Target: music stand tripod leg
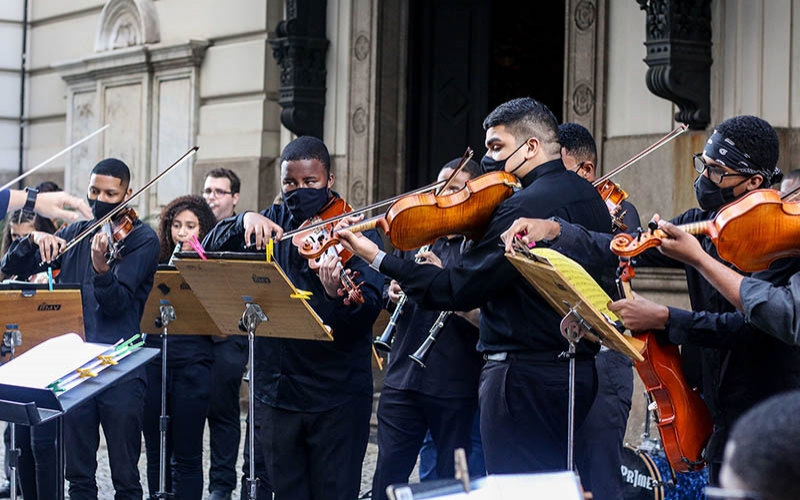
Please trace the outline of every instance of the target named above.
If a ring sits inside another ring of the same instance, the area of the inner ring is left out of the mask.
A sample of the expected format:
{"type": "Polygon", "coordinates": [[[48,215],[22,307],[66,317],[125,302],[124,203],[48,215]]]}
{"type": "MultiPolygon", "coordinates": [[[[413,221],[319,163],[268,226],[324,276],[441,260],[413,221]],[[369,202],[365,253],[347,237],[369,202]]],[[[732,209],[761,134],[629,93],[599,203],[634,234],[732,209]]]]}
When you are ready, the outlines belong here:
{"type": "Polygon", "coordinates": [[[258,326],[261,322],[268,321],[268,318],[259,305],[251,302],[249,297],[244,297],[245,303],[245,310],[239,324],[239,328],[243,331],[247,331],[248,335],[248,345],[249,349],[248,356],[248,394],[249,398],[248,405],[249,416],[248,423],[248,449],[250,458],[249,465],[249,476],[247,480],[248,488],[248,500],[256,500],[258,480],[255,474],[255,461],[254,428],[255,415],[254,414],[254,346],[255,332],[258,326]]]}
{"type": "Polygon", "coordinates": [[[574,471],[574,440],[575,420],[574,416],[575,406],[575,377],[576,363],[575,356],[577,344],[585,334],[591,332],[591,328],[576,310],[580,303],[573,306],[565,302],[570,309],[568,313],[562,318],[560,325],[561,334],[569,341],[569,349],[566,355],[569,359],[568,421],[567,452],[567,470],[574,471]]]}
{"type": "Polygon", "coordinates": [[[173,498],[173,494],[166,491],[166,447],[167,433],[169,425],[169,417],[166,412],[167,355],[168,325],[170,321],[176,321],[176,316],[173,307],[168,300],[161,300],[160,304],[160,318],[156,322],[156,327],[163,327],[162,342],[161,385],[161,414],[159,420],[159,453],[159,490],[154,498],[163,499],[168,499],[173,498]]]}

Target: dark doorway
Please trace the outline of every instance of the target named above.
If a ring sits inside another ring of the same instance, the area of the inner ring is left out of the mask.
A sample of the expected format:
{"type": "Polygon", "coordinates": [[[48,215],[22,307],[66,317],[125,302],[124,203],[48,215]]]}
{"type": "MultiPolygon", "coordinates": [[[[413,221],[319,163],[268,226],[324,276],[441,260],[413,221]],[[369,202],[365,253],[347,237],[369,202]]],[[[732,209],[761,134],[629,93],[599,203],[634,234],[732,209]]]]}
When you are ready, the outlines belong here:
{"type": "Polygon", "coordinates": [[[548,105],[560,121],[562,113],[564,48],[564,1],[532,2],[528,0],[411,0],[409,20],[407,119],[407,161],[405,189],[415,188],[433,181],[444,163],[461,155],[468,145],[475,151],[474,160],[479,161],[484,152],[482,122],[488,112],[499,104],[513,98],[528,96],[536,98],[548,105]]]}

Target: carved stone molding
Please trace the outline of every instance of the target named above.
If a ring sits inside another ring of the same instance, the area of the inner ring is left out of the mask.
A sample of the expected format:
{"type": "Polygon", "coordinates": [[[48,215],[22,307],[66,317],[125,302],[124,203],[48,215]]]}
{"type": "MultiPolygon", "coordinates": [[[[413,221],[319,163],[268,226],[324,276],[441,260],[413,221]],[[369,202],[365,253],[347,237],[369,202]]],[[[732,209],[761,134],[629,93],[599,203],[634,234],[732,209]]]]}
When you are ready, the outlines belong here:
{"type": "Polygon", "coordinates": [[[567,0],[566,7],[565,28],[566,32],[564,90],[565,102],[563,110],[564,121],[579,123],[588,129],[596,139],[599,154],[601,157],[604,116],[603,101],[596,96],[604,96],[605,38],[606,16],[608,0],[567,0]]]}
{"type": "Polygon", "coordinates": [[[636,0],[646,13],[646,42],[647,53],[645,61],[649,67],[646,78],[647,86],[653,94],[667,99],[678,105],[679,109],[675,116],[676,121],[688,124],[692,129],[703,130],[710,123],[710,68],[712,63],[711,50],[711,0],[636,0]]]}
{"type": "Polygon", "coordinates": [[[95,42],[95,52],[102,52],[140,45],[156,43],[160,41],[160,27],[156,9],[152,0],[109,0],[102,10],[100,17],[100,23],[95,42]]]}
{"type": "Polygon", "coordinates": [[[325,101],[325,87],[326,73],[325,58],[329,43],[325,31],[327,0],[286,0],[286,19],[280,22],[276,29],[277,38],[269,40],[275,58],[280,68],[280,84],[279,103],[282,108],[281,123],[296,135],[311,135],[322,139],[325,101]]]}

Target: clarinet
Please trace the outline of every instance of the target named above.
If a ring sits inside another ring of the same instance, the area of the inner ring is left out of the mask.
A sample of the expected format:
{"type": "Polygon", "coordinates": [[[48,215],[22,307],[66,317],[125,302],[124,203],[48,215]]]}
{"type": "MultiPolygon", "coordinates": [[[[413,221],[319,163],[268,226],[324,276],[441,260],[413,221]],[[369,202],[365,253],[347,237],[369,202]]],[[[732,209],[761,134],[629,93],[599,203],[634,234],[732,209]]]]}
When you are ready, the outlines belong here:
{"type": "MultiPolygon", "coordinates": [[[[374,347],[383,352],[391,352],[391,346],[396,327],[396,323],[399,317],[402,313],[403,308],[407,300],[407,296],[404,294],[399,300],[390,318],[389,322],[380,336],[373,341],[374,347]]],[[[424,245],[418,252],[428,251],[431,245],[424,245]]],[[[418,256],[414,261],[419,264],[421,262],[418,256]]]]}
{"type": "Polygon", "coordinates": [[[404,294],[399,300],[390,318],[389,322],[380,336],[373,341],[375,348],[383,352],[390,352],[397,320],[402,312],[403,307],[408,297],[404,294]]]}
{"type": "Polygon", "coordinates": [[[426,367],[425,361],[436,341],[450,315],[454,312],[452,311],[442,311],[439,315],[429,331],[429,335],[417,350],[409,356],[413,361],[419,364],[422,368],[426,367]]]}

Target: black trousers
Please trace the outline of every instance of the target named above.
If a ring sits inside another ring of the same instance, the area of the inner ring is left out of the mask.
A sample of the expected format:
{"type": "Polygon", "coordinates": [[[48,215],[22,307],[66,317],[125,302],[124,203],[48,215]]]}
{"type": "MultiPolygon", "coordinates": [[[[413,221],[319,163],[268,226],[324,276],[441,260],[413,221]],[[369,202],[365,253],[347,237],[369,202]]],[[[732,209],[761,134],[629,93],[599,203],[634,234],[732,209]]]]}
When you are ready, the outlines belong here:
{"type": "MultiPolygon", "coordinates": [[[[254,449],[254,466],[255,476],[258,480],[258,484],[256,495],[256,500],[272,500],[272,488],[267,471],[267,467],[261,437],[262,428],[264,417],[263,404],[258,399],[254,399],[254,449]]],[[[249,500],[249,493],[248,480],[250,472],[249,433],[246,433],[243,454],[241,500],[249,500]]],[[[249,419],[252,417],[248,413],[246,429],[249,429],[249,419]]]]}
{"type": "Polygon", "coordinates": [[[374,500],[386,500],[386,487],[398,483],[407,483],[415,464],[426,433],[429,428],[437,451],[437,474],[439,479],[454,478],[454,449],[464,448],[468,457],[471,450],[471,429],[478,403],[477,398],[444,398],[429,396],[415,391],[399,390],[384,386],[381,395],[377,414],[378,422],[377,438],[378,444],[378,457],[372,487],[374,500]]]}
{"type": "Polygon", "coordinates": [[[236,488],[237,482],[236,464],[241,436],[239,393],[248,358],[248,346],[246,336],[235,336],[214,345],[214,362],[212,370],[211,401],[207,417],[210,435],[210,451],[209,492],[217,491],[230,492],[236,488]]]}
{"type": "Polygon", "coordinates": [[[620,472],[623,443],[630,409],[633,389],[633,370],[631,360],[623,354],[610,350],[599,353],[596,358],[596,366],[598,378],[598,388],[594,402],[583,424],[576,432],[576,455],[580,457],[578,466],[584,489],[592,492],[595,500],[615,500],[623,498],[624,483],[620,472]]]}
{"type": "Polygon", "coordinates": [[[366,395],[354,398],[346,403],[326,411],[313,413],[288,411],[265,405],[259,407],[263,414],[261,438],[265,457],[269,467],[268,473],[275,493],[275,500],[353,500],[358,498],[360,487],[362,465],[368,441],[372,398],[366,395]]]}
{"type": "Polygon", "coordinates": [[[66,478],[69,482],[69,496],[71,500],[97,500],[98,492],[95,477],[97,466],[96,456],[99,445],[99,429],[101,424],[107,444],[112,481],[115,491],[115,500],[141,500],[143,493],[137,465],[141,451],[142,431],[142,414],[146,389],[144,368],[140,368],[136,374],[110,387],[95,397],[70,410],[65,416],[66,478]]]}
{"type": "MultiPolygon", "coordinates": [[[[202,463],[203,435],[210,398],[211,376],[211,361],[201,361],[184,366],[167,368],[166,407],[169,422],[166,438],[166,463],[165,492],[173,492],[175,500],[201,500],[203,492],[203,467],[202,463]]],[[[146,449],[148,489],[151,496],[157,493],[159,489],[160,455],[161,373],[161,362],[146,365],[148,385],[144,409],[143,428],[146,449]]]]}
{"type": "MultiPolygon", "coordinates": [[[[567,453],[569,361],[535,361],[509,360],[500,362],[488,361],[482,370],[479,391],[481,431],[487,470],[491,474],[525,473],[566,469],[567,453]]],[[[575,428],[581,425],[593,401],[597,383],[594,359],[576,361],[575,428]]]]}
{"type": "Polygon", "coordinates": [[[58,477],[57,470],[57,420],[54,419],[34,427],[15,425],[15,435],[16,445],[20,450],[18,469],[23,496],[30,500],[45,500],[57,498],[58,477]]]}

